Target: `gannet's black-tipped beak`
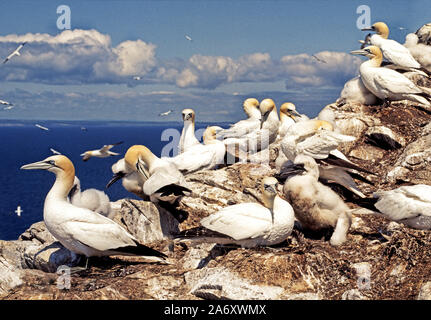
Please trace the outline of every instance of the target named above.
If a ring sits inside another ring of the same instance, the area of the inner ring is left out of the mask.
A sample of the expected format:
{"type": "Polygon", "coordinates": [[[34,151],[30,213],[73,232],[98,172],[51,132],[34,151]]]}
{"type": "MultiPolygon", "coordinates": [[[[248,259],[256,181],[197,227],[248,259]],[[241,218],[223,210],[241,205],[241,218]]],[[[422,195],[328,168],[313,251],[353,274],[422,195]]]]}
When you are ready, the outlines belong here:
{"type": "Polygon", "coordinates": [[[293,110],[289,110],[289,114],[290,113],[295,116],[300,117],[301,116],[297,111],[293,110]]]}
{"type": "Polygon", "coordinates": [[[116,172],[106,186],[106,188],[108,188],[117,181],[121,179],[125,176],[125,173],[121,172],[117,172],[117,174],[116,172]]]}
{"type": "Polygon", "coordinates": [[[137,171],[141,174],[147,179],[149,178],[149,175],[146,170],[144,164],[139,161],[136,164],[137,171]]]}
{"type": "Polygon", "coordinates": [[[53,167],[56,167],[55,163],[51,161],[47,161],[43,160],[44,161],[40,161],[28,164],[21,166],[20,170],[45,170],[49,169],[53,167]]]}
{"type": "Polygon", "coordinates": [[[374,31],[373,27],[369,27],[361,29],[361,31],[374,31]]]}

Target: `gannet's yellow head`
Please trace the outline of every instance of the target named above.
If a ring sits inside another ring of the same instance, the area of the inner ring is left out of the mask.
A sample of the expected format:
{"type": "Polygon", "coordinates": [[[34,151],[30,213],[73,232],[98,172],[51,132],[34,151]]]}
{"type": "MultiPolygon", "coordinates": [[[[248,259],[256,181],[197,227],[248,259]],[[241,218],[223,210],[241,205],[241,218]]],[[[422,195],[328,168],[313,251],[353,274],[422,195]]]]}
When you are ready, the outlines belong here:
{"type": "Polygon", "coordinates": [[[146,167],[151,167],[153,161],[156,157],[148,148],[142,145],[134,145],[129,148],[126,153],[124,159],[126,164],[129,168],[142,174],[148,179],[148,173],[146,167]]]}
{"type": "Polygon", "coordinates": [[[192,121],[194,124],[195,120],[195,113],[193,109],[187,108],[189,109],[183,109],[182,111],[182,115],[183,121],[192,121]]]}
{"type": "Polygon", "coordinates": [[[261,184],[262,198],[264,204],[267,208],[272,209],[275,196],[277,195],[278,180],[276,178],[272,177],[264,177],[261,184]]]}
{"type": "Polygon", "coordinates": [[[384,38],[387,39],[389,35],[389,29],[387,25],[383,22],[375,22],[371,27],[372,30],[374,31],[379,35],[384,38]]]}
{"type": "Polygon", "coordinates": [[[224,129],[218,126],[210,126],[208,127],[207,127],[203,134],[203,141],[205,145],[210,144],[217,140],[216,137],[217,132],[224,129]]]}
{"type": "Polygon", "coordinates": [[[275,104],[273,100],[268,98],[269,99],[266,99],[262,100],[259,106],[260,111],[262,116],[261,120],[263,123],[267,119],[269,114],[276,108],[275,104]]]}
{"type": "Polygon", "coordinates": [[[259,109],[259,102],[257,99],[253,98],[247,98],[243,103],[243,109],[245,113],[249,116],[250,116],[257,111],[260,112],[259,109]]]}
{"type": "Polygon", "coordinates": [[[281,119],[283,115],[290,117],[293,119],[295,119],[295,117],[300,116],[296,110],[296,106],[293,103],[289,102],[285,102],[287,103],[283,103],[280,108],[280,117],[281,119]]]}
{"type": "Polygon", "coordinates": [[[315,131],[322,130],[324,130],[333,131],[334,129],[333,125],[329,122],[324,120],[310,120],[314,122],[314,127],[313,127],[315,131]]]}
{"type": "Polygon", "coordinates": [[[380,66],[383,58],[382,53],[379,47],[375,46],[368,46],[363,49],[353,51],[349,52],[352,54],[361,55],[368,57],[371,60],[373,60],[375,66],[378,67],[380,66]]]}

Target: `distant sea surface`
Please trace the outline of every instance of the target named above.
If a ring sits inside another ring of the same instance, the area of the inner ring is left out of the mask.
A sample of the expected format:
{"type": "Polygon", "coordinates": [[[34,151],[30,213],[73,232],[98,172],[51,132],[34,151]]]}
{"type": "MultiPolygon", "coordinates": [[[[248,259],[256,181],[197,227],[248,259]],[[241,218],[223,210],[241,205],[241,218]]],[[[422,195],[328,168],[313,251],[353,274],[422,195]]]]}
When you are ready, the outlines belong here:
{"type": "MultiPolygon", "coordinates": [[[[14,121],[0,120],[0,240],[14,240],[33,223],[43,220],[43,208],[44,200],[55,179],[54,173],[41,170],[20,170],[21,165],[42,160],[51,155],[50,147],[57,150],[71,159],[75,166],[76,174],[81,181],[81,189],[95,188],[106,191],[112,202],[126,197],[137,198],[132,194],[127,192],[122,186],[121,182],[117,182],[108,189],[104,188],[112,176],[111,166],[120,159],[131,145],[138,144],[147,145],[158,157],[166,145],[176,143],[171,136],[170,141],[161,141],[162,132],[166,132],[168,136],[175,132],[181,133],[182,123],[167,123],[101,122],[31,121],[14,121]],[[79,155],[87,150],[99,149],[105,144],[111,144],[121,141],[125,141],[111,150],[122,155],[106,158],[92,158],[84,163],[79,155]],[[20,218],[14,211],[21,205],[22,212],[20,218]],[[45,131],[35,127],[37,123],[51,130],[45,131]]],[[[205,128],[211,124],[201,123],[196,126],[196,130],[205,128]]],[[[226,127],[228,123],[218,123],[219,126],[226,127]]]]}

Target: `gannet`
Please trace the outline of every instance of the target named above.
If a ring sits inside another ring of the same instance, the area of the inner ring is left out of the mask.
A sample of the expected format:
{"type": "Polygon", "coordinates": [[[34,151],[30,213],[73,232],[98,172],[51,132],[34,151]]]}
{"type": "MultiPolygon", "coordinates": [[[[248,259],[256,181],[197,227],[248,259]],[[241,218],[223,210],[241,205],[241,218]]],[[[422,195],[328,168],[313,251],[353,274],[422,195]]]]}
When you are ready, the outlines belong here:
{"type": "Polygon", "coordinates": [[[236,244],[247,248],[259,246],[265,246],[274,245],[283,242],[291,234],[294,223],[294,213],[290,204],[277,195],[277,187],[278,183],[276,179],[272,177],[265,177],[262,181],[261,188],[263,205],[256,203],[242,203],[226,207],[200,221],[201,226],[199,227],[182,231],[176,238],[186,239],[224,244],[236,244]]]}
{"type": "Polygon", "coordinates": [[[134,80],[138,81],[142,79],[141,78],[140,76],[134,76],[133,79],[134,80]]]}
{"type": "Polygon", "coordinates": [[[111,208],[110,200],[108,196],[102,191],[92,188],[81,192],[81,186],[79,178],[75,176],[74,182],[71,190],[68,195],[70,201],[73,205],[78,207],[85,208],[103,215],[109,218],[112,218],[113,211],[111,208]]]}
{"type": "Polygon", "coordinates": [[[55,155],[60,155],[62,154],[58,151],[52,148],[50,148],[50,151],[55,155]]]}
{"type": "Polygon", "coordinates": [[[173,110],[168,110],[168,111],[160,113],[159,116],[166,116],[173,112],[173,110]]]}
{"type": "Polygon", "coordinates": [[[49,128],[43,126],[39,124],[35,124],[36,127],[40,129],[45,131],[49,131],[49,128]]]}
{"type": "Polygon", "coordinates": [[[318,62],[327,63],[326,61],[322,59],[317,57],[316,55],[312,55],[312,57],[316,59],[318,62]]]}
{"type": "Polygon", "coordinates": [[[22,43],[8,56],[7,57],[3,62],[3,64],[10,60],[12,57],[17,56],[21,56],[20,51],[22,48],[26,43],[27,42],[24,42],[22,43]]]}
{"type": "Polygon", "coordinates": [[[361,79],[366,88],[379,98],[386,100],[409,100],[430,106],[431,106],[431,103],[423,97],[431,98],[430,93],[416,85],[402,74],[390,69],[381,67],[382,57],[381,50],[375,46],[370,46],[360,50],[351,51],[352,54],[363,55],[371,59],[362,63],[359,69],[361,79]]]}
{"type": "MultiPolygon", "coordinates": [[[[378,191],[373,194],[373,198],[364,200],[368,202],[372,206],[366,205],[365,206],[373,210],[377,209],[381,213],[390,220],[402,223],[412,228],[419,229],[431,229],[431,186],[422,184],[416,185],[404,186],[388,191],[378,191]]],[[[359,201],[359,205],[364,205],[359,201]]]]}
{"type": "Polygon", "coordinates": [[[216,132],[219,127],[211,126],[204,131],[203,138],[204,144],[198,144],[191,147],[186,151],[172,158],[164,158],[168,161],[174,164],[182,173],[189,173],[206,169],[211,170],[224,163],[226,148],[223,142],[216,139],[216,132]]]}
{"type": "Polygon", "coordinates": [[[168,202],[172,204],[179,200],[179,198],[186,194],[186,192],[192,192],[186,186],[185,178],[175,165],[165,159],[162,159],[153,154],[148,148],[142,145],[134,145],[128,149],[124,157],[126,165],[132,170],[136,171],[143,175],[147,180],[144,182],[143,189],[144,193],[150,197],[151,201],[156,202],[168,202]]]}
{"type": "Polygon", "coordinates": [[[14,108],[14,106],[12,105],[9,106],[5,107],[4,106],[3,110],[10,110],[14,108]]]}
{"type": "Polygon", "coordinates": [[[286,181],[283,188],[284,194],[294,209],[295,215],[303,228],[315,231],[334,227],[334,231],[330,239],[330,243],[335,246],[343,244],[347,239],[347,233],[351,224],[351,216],[349,208],[337,194],[331,189],[318,181],[319,175],[319,170],[317,164],[313,158],[305,155],[298,155],[291,166],[287,168],[293,176],[286,181]]]}
{"type": "Polygon", "coordinates": [[[45,199],[43,215],[45,224],[50,233],[65,247],[76,254],[81,254],[87,257],[96,256],[123,255],[133,255],[157,257],[158,259],[167,257],[162,253],[157,251],[149,247],[139,244],[136,239],[123,228],[112,220],[88,209],[75,206],[68,201],[67,197],[74,183],[75,171],[73,163],[66,157],[62,155],[56,155],[48,157],[44,160],[22,166],[21,169],[28,170],[32,170],[37,169],[50,171],[56,175],[56,179],[54,185],[48,193],[45,199]]]}
{"type": "Polygon", "coordinates": [[[340,101],[348,102],[352,102],[359,103],[367,105],[373,105],[378,102],[378,98],[366,88],[362,81],[360,77],[356,77],[346,82],[340,94],[340,101]]]}
{"type": "Polygon", "coordinates": [[[294,118],[301,118],[301,116],[296,110],[296,108],[294,104],[290,102],[285,102],[287,103],[283,103],[280,107],[280,122],[277,140],[282,139],[286,135],[287,131],[290,127],[292,125],[296,122],[294,118]]]}
{"type": "Polygon", "coordinates": [[[82,159],[83,161],[87,161],[92,157],[104,158],[112,156],[116,156],[120,154],[110,151],[114,146],[118,145],[123,143],[123,141],[120,142],[108,145],[104,145],[101,149],[95,150],[86,151],[80,155],[80,156],[84,157],[82,159]]]}
{"type": "Polygon", "coordinates": [[[379,47],[382,52],[384,58],[389,62],[397,66],[409,69],[411,68],[416,69],[420,69],[421,65],[414,59],[410,52],[406,47],[394,40],[388,39],[389,29],[387,25],[383,22],[376,22],[369,28],[365,28],[361,30],[366,31],[375,31],[376,33],[367,38],[367,39],[371,45],[379,47]]]}
{"type": "Polygon", "coordinates": [[[117,181],[121,179],[123,187],[128,191],[134,194],[144,200],[149,200],[149,196],[146,195],[143,190],[143,186],[146,180],[146,177],[133,169],[126,165],[124,157],[112,165],[111,169],[114,174],[112,178],[105,187],[108,188],[117,181]]]}
{"type": "Polygon", "coordinates": [[[3,100],[0,100],[0,104],[8,106],[13,106],[13,104],[3,100]]]}
{"type": "Polygon", "coordinates": [[[25,210],[22,210],[20,205],[18,205],[16,211],[15,209],[15,213],[16,213],[18,217],[21,217],[21,213],[25,210]]]}
{"type": "Polygon", "coordinates": [[[191,37],[187,35],[185,35],[185,39],[189,41],[193,41],[191,37]]]}
{"type": "Polygon", "coordinates": [[[200,143],[198,139],[196,138],[195,133],[195,113],[193,109],[183,109],[182,112],[183,123],[183,127],[180,139],[179,146],[179,154],[180,154],[188,150],[192,146],[200,143]]]}
{"type": "Polygon", "coordinates": [[[234,124],[228,129],[221,130],[217,133],[217,137],[222,139],[231,138],[240,138],[246,134],[255,130],[259,129],[261,124],[261,113],[259,109],[259,101],[254,98],[247,98],[243,103],[243,109],[249,119],[242,120],[234,124]]]}

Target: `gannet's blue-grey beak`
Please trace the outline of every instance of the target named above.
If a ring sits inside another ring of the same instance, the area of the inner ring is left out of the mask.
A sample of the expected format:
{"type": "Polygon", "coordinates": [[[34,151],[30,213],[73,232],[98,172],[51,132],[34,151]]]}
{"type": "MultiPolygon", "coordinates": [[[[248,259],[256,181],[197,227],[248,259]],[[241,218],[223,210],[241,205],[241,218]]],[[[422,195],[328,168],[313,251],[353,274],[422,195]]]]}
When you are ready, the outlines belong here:
{"type": "Polygon", "coordinates": [[[362,49],[361,49],[359,50],[350,51],[351,54],[358,55],[367,55],[370,53],[362,49]]]}
{"type": "Polygon", "coordinates": [[[26,170],[46,170],[56,166],[54,161],[52,160],[42,160],[44,161],[40,161],[28,164],[21,166],[21,168],[19,169],[26,170]]]}

